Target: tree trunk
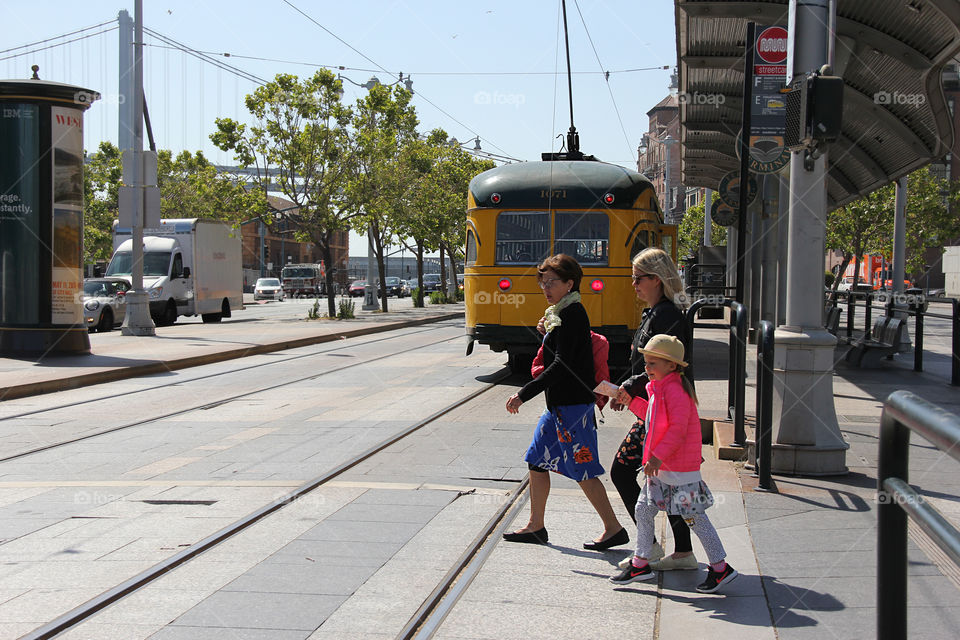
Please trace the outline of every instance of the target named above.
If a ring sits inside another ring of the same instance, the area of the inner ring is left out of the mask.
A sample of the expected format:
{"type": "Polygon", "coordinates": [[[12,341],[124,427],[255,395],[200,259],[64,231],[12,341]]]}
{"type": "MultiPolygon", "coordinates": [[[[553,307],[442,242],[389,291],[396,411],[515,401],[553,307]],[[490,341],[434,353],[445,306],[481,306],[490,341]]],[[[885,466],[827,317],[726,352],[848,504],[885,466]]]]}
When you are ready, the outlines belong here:
{"type": "Polygon", "coordinates": [[[417,267],[417,293],[414,305],[416,307],[424,307],[423,288],[423,260],[424,246],[423,242],[419,241],[417,243],[416,255],[417,267]]]}
{"type": "Polygon", "coordinates": [[[451,248],[448,247],[448,252],[451,268],[451,272],[453,275],[453,281],[450,285],[450,291],[452,291],[452,295],[450,297],[450,302],[457,302],[457,291],[459,287],[459,283],[456,277],[457,270],[456,269],[456,260],[454,252],[451,248]]]}
{"type": "Polygon", "coordinates": [[[445,256],[444,244],[441,243],[439,250],[440,278],[440,291],[443,296],[446,296],[447,286],[446,271],[444,267],[444,254],[445,256]]]}
{"type": "Polygon", "coordinates": [[[325,242],[318,243],[324,260],[325,272],[325,280],[328,305],[328,315],[331,319],[337,317],[337,311],[335,307],[334,284],[332,263],[332,251],[330,247],[330,242],[333,232],[327,231],[325,234],[325,242]]]}

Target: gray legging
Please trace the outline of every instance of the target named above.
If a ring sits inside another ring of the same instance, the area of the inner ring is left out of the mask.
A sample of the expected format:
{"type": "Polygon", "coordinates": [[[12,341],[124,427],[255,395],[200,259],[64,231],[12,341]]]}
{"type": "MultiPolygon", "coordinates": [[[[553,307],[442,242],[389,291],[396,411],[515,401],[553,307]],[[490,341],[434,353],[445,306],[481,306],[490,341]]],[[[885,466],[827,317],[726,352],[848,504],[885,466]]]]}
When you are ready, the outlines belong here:
{"type": "MultiPolygon", "coordinates": [[[[716,530],[705,513],[703,513],[684,519],[688,526],[697,536],[705,549],[709,563],[714,564],[721,562],[727,556],[716,530]]],[[[636,556],[645,558],[649,557],[650,548],[655,539],[654,522],[656,516],[660,509],[655,505],[649,504],[642,498],[636,503],[635,514],[638,529],[637,536],[636,556]]]]}

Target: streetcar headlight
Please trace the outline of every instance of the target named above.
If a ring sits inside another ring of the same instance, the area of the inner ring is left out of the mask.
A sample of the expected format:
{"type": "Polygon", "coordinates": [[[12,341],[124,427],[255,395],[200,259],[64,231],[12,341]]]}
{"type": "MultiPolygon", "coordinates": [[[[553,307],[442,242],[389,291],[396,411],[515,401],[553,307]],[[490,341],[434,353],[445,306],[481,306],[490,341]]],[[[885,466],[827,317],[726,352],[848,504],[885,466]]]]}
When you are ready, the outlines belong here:
{"type": "Polygon", "coordinates": [[[591,289],[595,292],[601,292],[604,287],[604,282],[600,279],[594,279],[590,284],[591,289]]]}

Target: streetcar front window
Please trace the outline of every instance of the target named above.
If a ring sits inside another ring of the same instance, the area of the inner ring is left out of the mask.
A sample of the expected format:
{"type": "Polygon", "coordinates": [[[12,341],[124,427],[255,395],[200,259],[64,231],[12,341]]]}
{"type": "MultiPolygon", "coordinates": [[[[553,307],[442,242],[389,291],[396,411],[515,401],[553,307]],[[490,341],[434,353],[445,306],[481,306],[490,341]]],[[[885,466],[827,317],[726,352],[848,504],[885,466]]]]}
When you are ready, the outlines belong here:
{"type": "Polygon", "coordinates": [[[572,256],[582,265],[607,266],[609,259],[609,219],[606,213],[602,212],[591,213],[579,212],[557,212],[555,217],[556,231],[556,253],[562,253],[572,256]]]}
{"type": "Polygon", "coordinates": [[[503,212],[497,217],[496,232],[496,264],[522,264],[533,265],[538,264],[550,255],[550,215],[545,212],[503,212]]]}

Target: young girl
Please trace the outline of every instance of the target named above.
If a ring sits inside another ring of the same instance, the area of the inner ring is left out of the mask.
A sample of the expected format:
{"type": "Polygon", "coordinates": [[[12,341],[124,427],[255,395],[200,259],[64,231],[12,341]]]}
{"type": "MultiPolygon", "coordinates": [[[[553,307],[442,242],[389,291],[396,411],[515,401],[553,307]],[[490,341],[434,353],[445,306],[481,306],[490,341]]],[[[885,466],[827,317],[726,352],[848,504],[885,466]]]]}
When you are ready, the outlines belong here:
{"type": "Polygon", "coordinates": [[[635,508],[638,531],[636,551],[631,563],[618,575],[609,579],[617,585],[651,579],[654,573],[647,561],[654,538],[654,520],[658,511],[681,515],[703,545],[710,563],[706,580],[696,587],[698,592],[713,593],[739,575],[724,559],[726,554],[716,530],[704,511],[713,504],[712,495],[700,475],[701,451],[701,433],[695,394],[691,384],[683,376],[682,370],[685,366],[683,343],[674,336],[660,334],[652,337],[641,351],[645,358],[645,369],[650,382],[646,385],[649,401],[638,396],[633,398],[621,387],[617,400],[638,416],[645,416],[647,429],[643,450],[643,472],[646,479],[635,508]]]}

